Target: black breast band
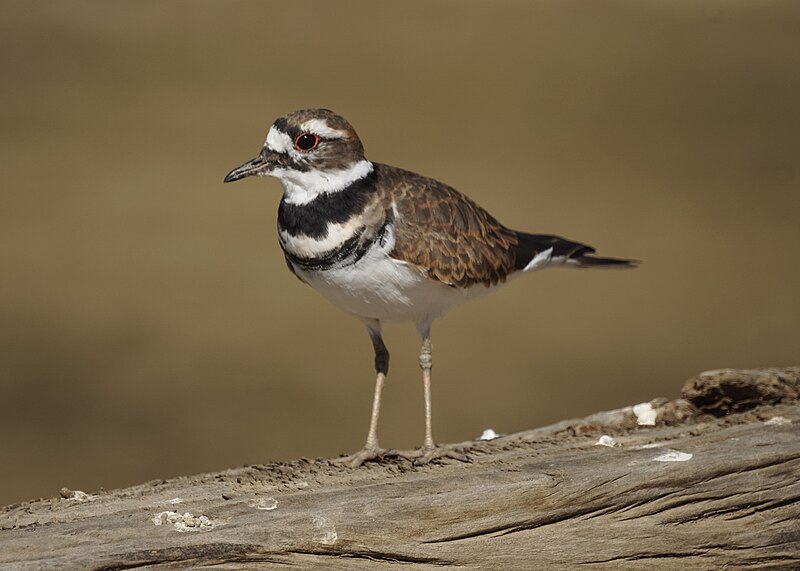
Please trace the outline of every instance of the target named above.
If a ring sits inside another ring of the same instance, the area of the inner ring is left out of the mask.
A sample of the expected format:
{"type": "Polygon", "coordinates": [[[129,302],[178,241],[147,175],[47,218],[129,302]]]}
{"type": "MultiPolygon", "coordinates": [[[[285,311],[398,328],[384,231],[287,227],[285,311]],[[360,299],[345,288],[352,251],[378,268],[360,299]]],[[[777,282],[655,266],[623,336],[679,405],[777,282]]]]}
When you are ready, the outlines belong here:
{"type": "Polygon", "coordinates": [[[298,256],[286,250],[282,242],[281,246],[288,261],[294,265],[297,269],[305,271],[324,271],[336,268],[340,268],[354,264],[364,257],[371,247],[377,242],[383,243],[384,238],[388,228],[388,220],[372,239],[362,240],[366,228],[362,226],[349,238],[339,246],[314,257],[306,257],[298,256]]]}

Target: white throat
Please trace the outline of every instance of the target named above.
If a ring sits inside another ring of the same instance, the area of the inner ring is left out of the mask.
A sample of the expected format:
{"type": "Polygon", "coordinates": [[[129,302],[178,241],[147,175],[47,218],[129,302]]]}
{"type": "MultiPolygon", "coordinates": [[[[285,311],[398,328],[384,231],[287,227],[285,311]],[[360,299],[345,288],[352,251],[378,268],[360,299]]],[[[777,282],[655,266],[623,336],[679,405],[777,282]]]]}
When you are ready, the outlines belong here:
{"type": "Polygon", "coordinates": [[[321,194],[338,192],[346,188],[354,182],[367,176],[374,168],[372,163],[365,158],[346,169],[329,171],[312,170],[304,172],[282,168],[278,168],[272,171],[269,175],[279,179],[284,189],[284,198],[286,203],[298,205],[307,204],[321,194]]]}

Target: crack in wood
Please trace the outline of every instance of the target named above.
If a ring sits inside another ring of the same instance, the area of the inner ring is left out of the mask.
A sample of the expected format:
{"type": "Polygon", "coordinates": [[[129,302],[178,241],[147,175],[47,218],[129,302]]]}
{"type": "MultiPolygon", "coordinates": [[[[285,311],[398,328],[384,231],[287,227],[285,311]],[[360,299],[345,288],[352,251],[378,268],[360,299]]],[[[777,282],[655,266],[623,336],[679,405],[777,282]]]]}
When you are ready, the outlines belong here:
{"type": "Polygon", "coordinates": [[[285,564],[285,557],[282,553],[272,554],[264,551],[262,547],[252,544],[214,543],[206,543],[194,545],[157,549],[124,552],[111,557],[112,561],[93,567],[93,571],[119,571],[147,567],[153,567],[171,564],[178,562],[192,564],[190,563],[215,564],[257,562],[281,564],[285,564]]]}
{"type": "Polygon", "coordinates": [[[333,557],[363,559],[377,562],[381,562],[403,564],[424,564],[438,566],[461,566],[459,563],[442,559],[429,557],[420,557],[399,553],[372,551],[374,550],[365,551],[342,549],[336,549],[334,550],[292,550],[287,553],[325,557],[333,557]]]}

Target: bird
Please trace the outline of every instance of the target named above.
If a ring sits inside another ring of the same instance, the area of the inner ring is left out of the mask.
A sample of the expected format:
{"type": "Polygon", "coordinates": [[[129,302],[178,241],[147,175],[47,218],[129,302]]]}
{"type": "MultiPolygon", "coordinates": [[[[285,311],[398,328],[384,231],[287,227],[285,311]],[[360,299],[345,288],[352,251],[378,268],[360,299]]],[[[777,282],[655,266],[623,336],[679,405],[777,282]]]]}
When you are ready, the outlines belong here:
{"type": "Polygon", "coordinates": [[[358,134],[345,118],[328,109],[312,108],[293,111],[273,121],[258,156],[231,170],[224,178],[225,184],[251,176],[272,177],[279,181],[284,191],[278,208],[278,240],[290,272],[336,306],[364,322],[374,349],[375,385],[367,439],[363,449],[336,461],[352,467],[398,455],[420,466],[443,458],[470,461],[462,452],[434,444],[431,417],[432,323],[459,305],[489,292],[521,274],[557,266],[580,268],[633,268],[637,260],[595,256],[591,246],[554,235],[519,232],[506,227],[470,198],[442,182],[400,168],[368,160],[358,134]],[[382,338],[382,325],[388,321],[411,321],[422,339],[419,357],[424,393],[424,440],[421,447],[407,452],[380,448],[377,430],[383,389],[389,369],[389,352],[382,338]]]}

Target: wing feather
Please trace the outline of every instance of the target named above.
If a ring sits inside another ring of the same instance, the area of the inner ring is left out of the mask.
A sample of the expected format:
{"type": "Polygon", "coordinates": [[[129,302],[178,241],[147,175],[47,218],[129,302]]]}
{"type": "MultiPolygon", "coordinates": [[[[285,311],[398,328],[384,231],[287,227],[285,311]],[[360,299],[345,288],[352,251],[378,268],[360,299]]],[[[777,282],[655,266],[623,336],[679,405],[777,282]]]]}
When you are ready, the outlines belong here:
{"type": "Polygon", "coordinates": [[[390,256],[416,267],[430,278],[454,287],[463,288],[479,284],[490,286],[504,281],[509,273],[515,270],[515,248],[518,242],[515,232],[502,225],[479,205],[454,189],[438,181],[392,167],[380,165],[382,183],[392,190],[396,215],[394,222],[395,247],[390,256]]]}

